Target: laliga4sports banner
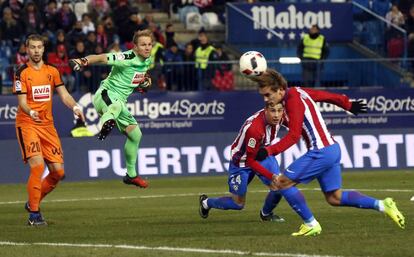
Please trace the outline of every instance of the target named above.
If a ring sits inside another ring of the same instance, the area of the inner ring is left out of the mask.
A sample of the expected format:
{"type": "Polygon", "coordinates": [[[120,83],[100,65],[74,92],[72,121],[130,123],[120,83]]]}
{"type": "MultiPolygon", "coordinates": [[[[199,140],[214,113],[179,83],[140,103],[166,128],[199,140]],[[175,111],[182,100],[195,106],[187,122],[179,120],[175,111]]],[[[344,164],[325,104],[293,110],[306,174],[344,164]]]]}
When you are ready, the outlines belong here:
{"type": "MultiPolygon", "coordinates": [[[[139,124],[144,134],[199,133],[210,133],[237,132],[247,118],[263,107],[263,98],[255,91],[235,91],[229,92],[156,92],[143,95],[133,94],[128,100],[127,107],[139,124]]],[[[368,113],[355,116],[348,114],[340,108],[327,103],[318,103],[320,109],[327,125],[329,130],[344,129],[383,129],[414,128],[414,89],[409,88],[403,89],[386,89],[364,88],[366,89],[328,90],[341,94],[345,94],[354,99],[362,99],[368,103],[368,113]]],[[[0,139],[16,139],[14,124],[17,110],[17,96],[0,96],[0,139]]],[[[56,127],[61,137],[69,136],[74,124],[74,118],[71,110],[64,106],[58,97],[54,95],[53,102],[54,117],[56,127]]],[[[87,120],[88,129],[95,134],[99,131],[99,117],[92,105],[92,93],[74,94],[74,97],[82,108],[87,120]]],[[[118,133],[116,128],[114,134],[118,133]]]]}
{"type": "Polygon", "coordinates": [[[328,42],[344,42],[352,40],[352,3],[298,3],[294,4],[284,3],[258,3],[250,4],[242,3],[238,4],[234,3],[227,3],[227,42],[234,44],[271,43],[279,41],[298,41],[306,34],[311,26],[315,24],[320,28],[321,34],[325,36],[328,42]],[[275,31],[271,33],[268,29],[275,31]]]}

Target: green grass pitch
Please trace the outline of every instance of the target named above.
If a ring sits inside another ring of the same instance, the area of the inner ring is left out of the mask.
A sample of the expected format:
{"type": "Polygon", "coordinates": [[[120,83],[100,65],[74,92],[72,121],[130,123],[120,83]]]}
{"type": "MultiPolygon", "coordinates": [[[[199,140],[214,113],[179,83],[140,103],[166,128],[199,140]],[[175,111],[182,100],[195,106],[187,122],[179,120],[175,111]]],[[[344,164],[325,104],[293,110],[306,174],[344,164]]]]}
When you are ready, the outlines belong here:
{"type": "Polygon", "coordinates": [[[402,230],[387,217],[377,211],[352,208],[332,207],[327,204],[316,183],[300,186],[310,206],[323,229],[322,234],[311,238],[295,238],[289,235],[300,227],[301,221],[283,199],[275,212],[287,219],[285,223],[265,223],[260,221],[259,212],[266,194],[265,188],[256,178],[250,185],[245,209],[241,211],[228,211],[212,210],[208,219],[202,220],[198,214],[198,193],[206,193],[212,197],[222,195],[227,191],[227,176],[158,178],[150,179],[150,188],[140,189],[122,184],[121,179],[108,181],[102,180],[78,183],[63,182],[46,200],[41,206],[43,215],[49,223],[48,227],[35,228],[26,226],[27,214],[23,208],[26,197],[26,188],[25,184],[13,185],[0,185],[0,257],[17,256],[43,257],[56,256],[158,256],[162,257],[189,256],[304,256],[387,256],[414,256],[414,201],[409,201],[414,194],[414,170],[407,171],[356,172],[344,172],[343,177],[343,187],[347,189],[360,189],[362,193],[381,199],[389,196],[395,199],[399,208],[406,216],[406,229],[402,230]]]}

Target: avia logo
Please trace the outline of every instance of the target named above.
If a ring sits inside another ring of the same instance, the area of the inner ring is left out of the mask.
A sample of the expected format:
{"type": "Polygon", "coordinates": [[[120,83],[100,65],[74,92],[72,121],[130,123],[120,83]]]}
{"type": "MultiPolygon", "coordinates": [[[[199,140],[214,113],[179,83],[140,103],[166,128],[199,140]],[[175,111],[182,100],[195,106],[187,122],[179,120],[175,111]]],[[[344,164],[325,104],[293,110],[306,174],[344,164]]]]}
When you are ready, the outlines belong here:
{"type": "Polygon", "coordinates": [[[87,93],[82,96],[78,101],[79,106],[81,106],[82,110],[85,114],[86,122],[88,130],[94,134],[97,134],[100,130],[98,126],[99,120],[99,116],[92,104],[93,100],[93,96],[91,93],[87,93]]]}
{"type": "Polygon", "coordinates": [[[289,5],[286,11],[280,11],[276,12],[275,6],[255,6],[250,9],[252,13],[254,21],[259,21],[254,23],[254,29],[263,29],[267,27],[271,29],[298,29],[311,28],[312,25],[317,24],[320,29],[328,29],[332,27],[331,15],[331,11],[320,11],[316,12],[308,11],[305,12],[297,11],[295,5],[289,5]]]}
{"type": "Polygon", "coordinates": [[[49,101],[51,98],[51,93],[50,95],[51,87],[50,85],[41,85],[39,86],[33,86],[32,89],[32,94],[33,100],[37,102],[42,101],[49,101]]]}
{"type": "Polygon", "coordinates": [[[132,79],[131,84],[135,85],[139,85],[141,83],[145,80],[145,72],[135,72],[135,73],[132,79]]]}

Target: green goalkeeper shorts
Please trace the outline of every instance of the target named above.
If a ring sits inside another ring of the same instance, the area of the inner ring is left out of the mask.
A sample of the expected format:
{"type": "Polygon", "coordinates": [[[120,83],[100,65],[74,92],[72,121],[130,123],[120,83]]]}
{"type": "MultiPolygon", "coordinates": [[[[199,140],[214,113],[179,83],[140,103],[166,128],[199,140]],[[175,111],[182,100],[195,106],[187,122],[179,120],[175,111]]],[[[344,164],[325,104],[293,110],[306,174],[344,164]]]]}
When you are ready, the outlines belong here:
{"type": "MultiPolygon", "coordinates": [[[[124,133],[127,126],[132,125],[139,125],[135,119],[132,115],[128,110],[126,104],[127,103],[120,99],[120,97],[115,93],[102,87],[100,87],[96,92],[93,98],[93,104],[96,110],[101,117],[104,113],[108,112],[109,108],[108,107],[112,105],[112,107],[116,106],[116,108],[120,108],[119,116],[115,118],[116,124],[119,130],[124,133]]],[[[101,124],[106,121],[100,120],[101,124]]]]}

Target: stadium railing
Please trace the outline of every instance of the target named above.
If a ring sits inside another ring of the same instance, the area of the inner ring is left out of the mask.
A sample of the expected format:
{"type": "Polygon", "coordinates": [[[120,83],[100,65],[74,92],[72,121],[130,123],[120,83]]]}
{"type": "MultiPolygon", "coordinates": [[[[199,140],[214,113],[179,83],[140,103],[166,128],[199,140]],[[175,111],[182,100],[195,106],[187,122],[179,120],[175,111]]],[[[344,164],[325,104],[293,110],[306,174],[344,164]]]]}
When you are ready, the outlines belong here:
{"type": "MultiPolygon", "coordinates": [[[[314,86],[327,87],[381,87],[394,88],[409,87],[413,80],[412,74],[403,70],[398,66],[405,61],[414,62],[414,58],[367,58],[365,59],[329,59],[317,62],[320,69],[318,79],[314,81],[314,86]]],[[[255,89],[255,83],[240,74],[237,60],[231,61],[219,61],[209,62],[208,69],[204,71],[195,68],[195,62],[166,62],[161,66],[159,65],[154,69],[150,71],[153,82],[153,90],[188,91],[217,90],[221,91],[240,90],[251,90],[255,89]]],[[[74,87],[69,90],[73,91],[94,92],[99,87],[101,80],[105,78],[109,73],[109,66],[102,66],[94,65],[89,67],[92,76],[87,78],[80,73],[72,73],[75,79],[74,87]]],[[[310,86],[303,84],[301,63],[288,63],[278,60],[268,60],[268,67],[278,70],[287,79],[290,86],[310,86]]],[[[1,86],[2,85],[1,93],[9,95],[12,91],[12,74],[16,67],[12,65],[3,67],[1,86]]]]}

